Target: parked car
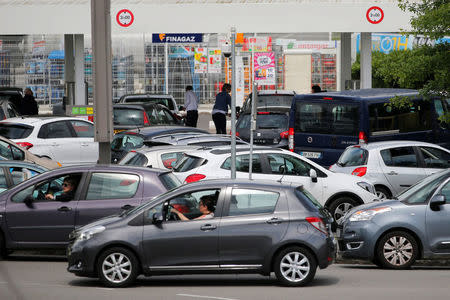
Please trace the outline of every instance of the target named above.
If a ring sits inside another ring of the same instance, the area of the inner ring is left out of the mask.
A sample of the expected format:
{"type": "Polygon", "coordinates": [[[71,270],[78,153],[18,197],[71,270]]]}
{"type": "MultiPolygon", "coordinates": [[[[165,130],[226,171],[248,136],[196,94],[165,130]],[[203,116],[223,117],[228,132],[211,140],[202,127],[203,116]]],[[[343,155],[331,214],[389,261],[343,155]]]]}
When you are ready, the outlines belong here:
{"type": "Polygon", "coordinates": [[[144,146],[144,142],[150,140],[155,137],[165,135],[173,134],[177,133],[196,134],[204,134],[209,132],[202,129],[192,127],[178,126],[152,126],[150,127],[138,128],[133,130],[129,130],[125,131],[115,134],[112,142],[111,143],[111,162],[117,162],[121,160],[129,151],[134,150],[140,148],[144,146]]]}
{"type": "Polygon", "coordinates": [[[148,167],[155,168],[167,169],[171,169],[175,166],[177,162],[183,155],[187,151],[198,149],[200,147],[192,146],[157,146],[149,148],[145,147],[138,150],[134,150],[129,152],[125,156],[118,164],[121,165],[128,165],[148,167]]]}
{"type": "Polygon", "coordinates": [[[0,134],[25,148],[34,154],[57,161],[64,165],[87,164],[91,164],[97,162],[98,158],[98,143],[94,141],[94,127],[92,122],[74,117],[45,117],[37,116],[35,117],[21,117],[13,118],[0,122],[0,134]]]}
{"type": "Polygon", "coordinates": [[[377,192],[377,196],[381,199],[391,198],[422,179],[438,171],[450,168],[450,151],[437,145],[428,143],[411,141],[390,141],[388,142],[378,142],[347,147],[340,157],[337,163],[331,166],[330,170],[336,172],[350,174],[365,178],[370,181],[374,185],[377,192]]]}
{"type": "Polygon", "coordinates": [[[152,201],[126,213],[119,217],[110,217],[90,224],[71,233],[68,249],[68,271],[78,276],[98,277],[106,285],[112,287],[122,287],[132,284],[137,276],[141,274],[148,276],[168,274],[213,273],[259,273],[267,276],[274,271],[281,284],[289,286],[303,286],[313,280],[317,266],[324,269],[332,262],[334,255],[334,245],[329,233],[329,216],[306,190],[302,188],[273,182],[257,182],[245,180],[212,180],[182,186],[158,197],[152,201]],[[209,202],[214,214],[208,218],[201,218],[205,199],[209,202]],[[189,220],[181,221],[174,212],[174,208],[189,220]]]}
{"type": "Polygon", "coordinates": [[[114,134],[121,131],[143,127],[159,125],[179,125],[180,123],[165,106],[152,103],[135,103],[131,104],[118,104],[114,105],[113,110],[114,134]]]}
{"type": "MultiPolygon", "coordinates": [[[[324,206],[329,210],[338,224],[343,215],[352,207],[377,199],[373,185],[363,179],[350,175],[331,172],[317,164],[299,155],[283,149],[264,147],[256,147],[253,152],[252,180],[268,180],[300,184],[308,191],[324,206]]],[[[229,178],[231,174],[231,155],[229,146],[211,149],[199,150],[184,153],[184,157],[180,159],[174,169],[174,173],[180,180],[187,183],[206,179],[229,178]]],[[[236,149],[236,178],[248,178],[249,164],[249,148],[245,146],[236,149]]]]}
{"type": "Polygon", "coordinates": [[[0,156],[5,160],[22,161],[39,165],[47,169],[54,169],[59,167],[62,165],[58,162],[45,158],[39,157],[33,154],[25,148],[19,143],[19,145],[10,140],[4,137],[5,132],[12,131],[21,131],[22,128],[13,126],[9,127],[2,127],[2,124],[0,124],[0,156]]]}
{"type": "Polygon", "coordinates": [[[0,214],[2,222],[0,222],[0,249],[3,254],[8,250],[46,248],[64,248],[68,242],[69,233],[74,229],[109,215],[118,214],[141,204],[162,193],[181,185],[175,176],[166,170],[120,166],[112,166],[92,165],[61,168],[41,174],[19,184],[0,194],[0,214]],[[66,179],[74,187],[70,192],[73,199],[59,198],[63,195],[67,196],[66,185],[66,179]]]}
{"type": "Polygon", "coordinates": [[[0,163],[0,193],[24,181],[42,173],[48,171],[48,169],[34,163],[25,162],[21,161],[7,160],[2,160],[0,163]]]}
{"type": "Polygon", "coordinates": [[[124,95],[119,99],[118,103],[132,103],[136,102],[147,103],[152,103],[164,105],[166,107],[176,116],[181,117],[179,109],[175,100],[173,96],[169,94],[150,94],[130,94],[124,95]]]}
{"type": "Polygon", "coordinates": [[[450,129],[447,123],[439,121],[438,117],[443,115],[450,110],[450,99],[436,99],[425,100],[416,90],[402,89],[361,89],[336,92],[296,95],[292,104],[289,125],[289,149],[328,167],[336,162],[346,147],[364,142],[369,143],[382,141],[405,140],[413,140],[434,143],[444,147],[450,150],[450,129]],[[389,104],[391,99],[397,96],[411,99],[412,107],[396,108],[389,104]]]}
{"type": "Polygon", "coordinates": [[[343,257],[369,260],[379,266],[394,269],[404,269],[409,267],[418,259],[441,259],[450,257],[450,170],[446,170],[427,177],[415,185],[406,190],[397,197],[399,199],[376,202],[352,209],[344,218],[342,234],[339,244],[343,257]]]}

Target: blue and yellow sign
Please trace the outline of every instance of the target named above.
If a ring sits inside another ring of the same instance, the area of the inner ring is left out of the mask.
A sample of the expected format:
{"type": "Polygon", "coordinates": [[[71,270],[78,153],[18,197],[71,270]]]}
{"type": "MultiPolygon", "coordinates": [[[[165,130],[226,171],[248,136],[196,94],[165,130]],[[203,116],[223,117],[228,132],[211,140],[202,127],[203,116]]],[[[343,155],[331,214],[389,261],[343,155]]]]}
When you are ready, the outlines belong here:
{"type": "Polygon", "coordinates": [[[203,42],[203,34],[199,33],[187,33],[177,34],[156,33],[152,34],[152,43],[177,43],[181,44],[188,43],[199,43],[203,42]]]}

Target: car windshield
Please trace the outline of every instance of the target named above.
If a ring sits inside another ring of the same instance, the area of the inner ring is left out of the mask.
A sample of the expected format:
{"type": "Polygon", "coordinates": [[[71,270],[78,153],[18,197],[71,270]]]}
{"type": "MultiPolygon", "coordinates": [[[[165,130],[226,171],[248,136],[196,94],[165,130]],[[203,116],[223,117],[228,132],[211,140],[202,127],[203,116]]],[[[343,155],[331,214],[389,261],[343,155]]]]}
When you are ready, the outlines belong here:
{"type": "Polygon", "coordinates": [[[32,126],[17,124],[11,124],[3,123],[1,124],[0,125],[0,135],[9,139],[21,139],[26,138],[30,135],[33,130],[32,126]]]}
{"type": "Polygon", "coordinates": [[[124,150],[128,151],[130,150],[139,148],[143,146],[143,138],[140,136],[129,134],[125,134],[123,135],[116,135],[113,140],[111,144],[111,149],[115,151],[120,151],[124,150]]]}
{"type": "Polygon", "coordinates": [[[403,192],[397,196],[398,200],[402,201],[403,203],[410,204],[422,204],[426,203],[431,196],[434,191],[441,182],[447,179],[450,175],[450,171],[444,171],[432,175],[423,179],[403,192]]]}
{"type": "Polygon", "coordinates": [[[139,127],[143,126],[144,122],[144,114],[142,110],[129,108],[117,108],[115,107],[113,111],[114,117],[113,115],[114,125],[133,125],[137,127],[139,127]]]}
{"type": "MultiPolygon", "coordinates": [[[[258,114],[256,119],[256,123],[257,129],[286,129],[287,131],[288,125],[288,116],[285,114],[275,114],[258,114]]],[[[251,118],[250,114],[244,114],[239,120],[237,125],[237,129],[250,129],[250,124],[251,118]]]]}
{"type": "Polygon", "coordinates": [[[356,147],[350,147],[345,150],[340,157],[337,163],[338,166],[345,167],[355,166],[366,165],[367,163],[368,155],[368,151],[359,147],[355,146],[356,147]]]}
{"type": "Polygon", "coordinates": [[[276,106],[280,106],[291,107],[292,102],[293,98],[293,95],[258,95],[257,100],[257,107],[276,106]]]}
{"type": "Polygon", "coordinates": [[[152,98],[144,97],[129,97],[131,98],[126,98],[124,102],[129,103],[136,102],[140,102],[160,104],[166,107],[170,110],[174,110],[175,108],[172,100],[168,98],[160,97],[150,97],[152,98]]]}

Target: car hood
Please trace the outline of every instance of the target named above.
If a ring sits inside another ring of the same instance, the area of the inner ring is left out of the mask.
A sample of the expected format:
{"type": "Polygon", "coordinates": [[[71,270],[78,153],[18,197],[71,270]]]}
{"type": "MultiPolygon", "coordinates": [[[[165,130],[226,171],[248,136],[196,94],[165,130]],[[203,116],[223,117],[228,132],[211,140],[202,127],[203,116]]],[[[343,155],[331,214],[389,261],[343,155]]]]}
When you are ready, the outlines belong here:
{"type": "Polygon", "coordinates": [[[348,219],[351,215],[357,211],[363,210],[372,209],[380,207],[385,207],[387,206],[392,208],[399,207],[405,207],[405,204],[398,200],[394,200],[388,199],[390,200],[379,200],[375,201],[365,204],[357,206],[353,208],[347,212],[344,218],[344,220],[348,219]]]}
{"type": "Polygon", "coordinates": [[[105,226],[115,222],[119,220],[122,220],[122,218],[117,215],[112,215],[98,220],[88,224],[76,229],[76,232],[80,232],[96,226],[105,226]]]}

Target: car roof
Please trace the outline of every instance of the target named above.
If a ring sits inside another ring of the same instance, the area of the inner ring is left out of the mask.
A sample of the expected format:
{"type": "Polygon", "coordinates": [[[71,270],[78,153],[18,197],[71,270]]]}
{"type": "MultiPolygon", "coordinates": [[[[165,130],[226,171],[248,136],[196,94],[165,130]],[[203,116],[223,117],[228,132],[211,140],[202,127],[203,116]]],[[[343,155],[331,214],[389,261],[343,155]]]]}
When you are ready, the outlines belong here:
{"type": "MultiPolygon", "coordinates": [[[[199,150],[189,151],[189,155],[197,156],[197,155],[201,156],[205,154],[205,151],[209,153],[210,154],[218,156],[223,155],[227,155],[231,154],[231,150],[230,146],[217,146],[213,148],[206,148],[199,150]]],[[[283,152],[283,150],[279,148],[275,148],[266,146],[254,146],[252,151],[257,151],[259,152],[264,151],[279,152],[283,152]]],[[[241,153],[250,152],[250,145],[237,145],[236,148],[236,153],[241,153]]]]}
{"type": "Polygon", "coordinates": [[[263,180],[259,179],[255,180],[243,179],[212,179],[208,180],[203,180],[182,185],[187,188],[191,188],[195,187],[206,188],[214,187],[216,188],[225,185],[229,185],[240,186],[238,185],[246,186],[250,186],[256,189],[260,188],[265,190],[269,190],[272,188],[285,188],[290,189],[293,187],[300,187],[303,185],[299,184],[283,183],[273,180],[263,180]]]}
{"type": "Polygon", "coordinates": [[[389,148],[401,146],[426,146],[443,148],[440,146],[435,144],[424,142],[417,141],[403,140],[397,140],[395,141],[387,141],[375,142],[359,145],[362,146],[360,147],[368,150],[372,150],[384,148],[389,148]]]}
{"type": "Polygon", "coordinates": [[[1,123],[6,123],[4,124],[11,123],[33,125],[34,125],[42,123],[47,123],[56,121],[71,120],[79,120],[91,123],[90,121],[76,117],[60,116],[22,116],[20,117],[8,118],[8,119],[1,121],[0,122],[1,123]]]}
{"type": "Polygon", "coordinates": [[[336,99],[343,99],[341,98],[356,100],[373,100],[380,99],[391,98],[395,96],[415,96],[419,95],[418,90],[408,89],[403,89],[381,88],[374,88],[370,89],[348,90],[336,92],[325,92],[309,94],[299,94],[294,96],[294,100],[313,99],[323,99],[324,97],[328,97],[336,99]]]}
{"type": "Polygon", "coordinates": [[[137,153],[145,154],[155,152],[171,152],[192,150],[196,150],[202,148],[201,146],[178,145],[177,145],[161,145],[163,146],[158,146],[148,147],[140,149],[134,150],[137,153]]]}
{"type": "Polygon", "coordinates": [[[159,174],[171,172],[165,169],[151,168],[135,166],[121,165],[99,164],[93,164],[91,165],[69,166],[64,166],[60,168],[53,170],[54,171],[60,170],[61,172],[66,171],[80,172],[90,170],[90,171],[94,170],[110,172],[124,171],[133,172],[139,171],[143,172],[159,174]]]}
{"type": "Polygon", "coordinates": [[[146,102],[133,102],[131,103],[120,103],[114,104],[113,108],[123,108],[138,109],[142,109],[145,107],[163,107],[167,108],[164,106],[156,103],[146,102]]]}
{"type": "Polygon", "coordinates": [[[131,94],[123,95],[120,99],[130,98],[137,97],[137,98],[140,97],[159,97],[168,98],[172,98],[174,97],[170,94],[158,94],[140,93],[142,94],[137,93],[135,94],[131,94]]]}
{"type": "Polygon", "coordinates": [[[137,129],[128,130],[123,132],[118,133],[118,135],[133,134],[139,134],[145,137],[149,138],[155,136],[166,134],[168,135],[172,133],[182,132],[205,133],[209,133],[208,131],[201,129],[193,127],[189,127],[176,125],[164,125],[162,126],[150,126],[137,129]]]}
{"type": "Polygon", "coordinates": [[[258,91],[258,95],[294,95],[296,94],[295,91],[289,90],[260,90],[262,91],[258,91]]]}
{"type": "Polygon", "coordinates": [[[42,166],[35,163],[22,161],[10,160],[1,160],[0,163],[0,167],[4,166],[7,167],[9,166],[14,167],[29,167],[43,170],[44,171],[48,170],[48,169],[42,166]]]}

